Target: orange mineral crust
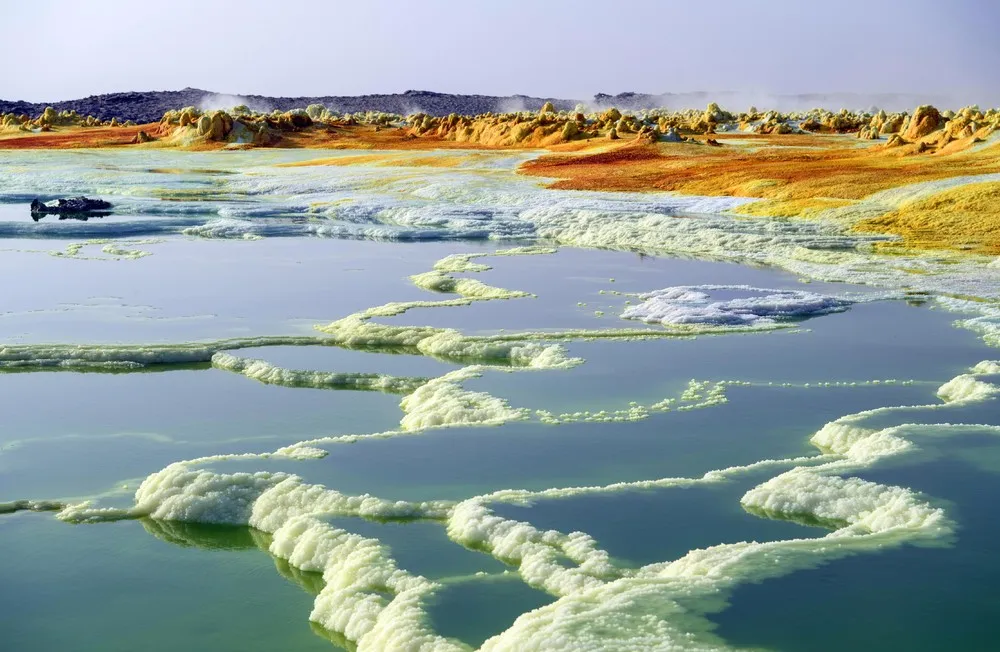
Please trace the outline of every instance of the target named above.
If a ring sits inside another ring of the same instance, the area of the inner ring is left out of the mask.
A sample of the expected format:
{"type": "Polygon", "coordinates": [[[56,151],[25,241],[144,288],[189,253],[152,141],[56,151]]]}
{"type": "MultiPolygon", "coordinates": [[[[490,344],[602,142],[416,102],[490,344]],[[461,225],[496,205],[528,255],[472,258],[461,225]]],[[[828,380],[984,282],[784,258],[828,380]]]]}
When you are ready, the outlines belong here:
{"type": "Polygon", "coordinates": [[[133,144],[136,140],[139,132],[157,125],[151,125],[103,127],[65,127],[37,133],[31,132],[0,133],[0,149],[65,149],[113,147],[133,144]]]}
{"type": "Polygon", "coordinates": [[[720,147],[689,143],[624,144],[612,150],[593,153],[583,152],[573,155],[550,155],[525,163],[520,170],[527,174],[556,178],[551,187],[569,189],[637,191],[652,190],[673,191],[695,195],[730,195],[782,200],[825,198],[840,200],[858,200],[879,191],[903,185],[964,175],[1000,172],[1000,147],[972,148],[952,154],[901,154],[898,150],[876,146],[858,147],[856,142],[840,136],[740,136],[714,136],[720,147]],[[728,145],[731,140],[739,140],[739,145],[728,145]]]}

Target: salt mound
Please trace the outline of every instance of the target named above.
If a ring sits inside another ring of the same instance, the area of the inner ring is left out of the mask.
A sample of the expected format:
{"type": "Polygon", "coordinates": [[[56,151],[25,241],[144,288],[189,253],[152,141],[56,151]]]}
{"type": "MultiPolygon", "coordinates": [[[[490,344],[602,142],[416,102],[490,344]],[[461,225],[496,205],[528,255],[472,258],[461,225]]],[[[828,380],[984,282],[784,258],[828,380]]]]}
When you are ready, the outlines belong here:
{"type": "Polygon", "coordinates": [[[929,134],[938,129],[942,122],[942,117],[938,110],[934,107],[929,105],[924,105],[917,108],[907,124],[903,138],[909,141],[917,140],[929,134]]]}
{"type": "Polygon", "coordinates": [[[702,285],[671,287],[641,295],[642,303],[627,309],[622,313],[621,318],[668,325],[723,325],[757,327],[770,327],[787,320],[800,319],[843,311],[852,303],[847,300],[803,291],[766,289],[740,285],[702,285]],[[749,295],[729,299],[712,297],[720,291],[730,295],[734,292],[749,295]]]}

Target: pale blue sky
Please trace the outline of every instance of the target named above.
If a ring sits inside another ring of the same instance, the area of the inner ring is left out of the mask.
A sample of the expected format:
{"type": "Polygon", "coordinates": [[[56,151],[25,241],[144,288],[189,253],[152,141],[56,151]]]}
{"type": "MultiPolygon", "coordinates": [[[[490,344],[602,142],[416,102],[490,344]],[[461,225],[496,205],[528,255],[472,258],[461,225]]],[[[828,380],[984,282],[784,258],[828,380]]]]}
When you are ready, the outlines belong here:
{"type": "Polygon", "coordinates": [[[179,89],[190,86],[231,94],[300,95],[344,95],[400,92],[409,89],[506,95],[515,93],[585,99],[596,93],[734,90],[750,94],[818,92],[923,92],[954,97],[958,103],[1000,104],[1000,40],[994,35],[1000,22],[1000,4],[991,0],[840,0],[824,2],[628,0],[624,2],[547,0],[331,2],[172,0],[164,2],[0,1],[3,25],[0,38],[0,98],[46,102],[114,91],[179,89]]]}

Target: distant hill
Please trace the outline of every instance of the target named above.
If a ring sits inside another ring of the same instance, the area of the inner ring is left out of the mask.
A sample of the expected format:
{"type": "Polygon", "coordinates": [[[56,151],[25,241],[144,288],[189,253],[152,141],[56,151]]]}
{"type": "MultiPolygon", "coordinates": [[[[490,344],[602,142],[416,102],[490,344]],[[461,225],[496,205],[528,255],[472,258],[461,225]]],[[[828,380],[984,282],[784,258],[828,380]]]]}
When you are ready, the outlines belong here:
{"type": "Polygon", "coordinates": [[[400,94],[306,97],[273,97],[257,95],[227,95],[199,89],[187,88],[179,91],[153,91],[104,94],[74,100],[36,103],[0,100],[0,113],[38,115],[49,105],[59,111],[75,110],[82,115],[92,115],[102,120],[115,118],[143,123],[158,121],[167,110],[191,106],[203,108],[228,108],[243,103],[255,110],[264,111],[304,108],[310,104],[322,104],[338,112],[381,111],[402,114],[421,112],[439,116],[454,113],[470,115],[491,112],[526,110],[538,110],[549,100],[558,110],[570,110],[577,104],[576,100],[552,98],[538,98],[520,95],[508,96],[460,95],[411,90],[400,94]]]}
{"type": "MultiPolygon", "coordinates": [[[[274,97],[258,95],[227,95],[199,89],[187,88],[178,91],[153,91],[104,94],[74,100],[36,103],[0,100],[0,113],[39,115],[48,105],[58,110],[75,110],[82,115],[92,115],[102,120],[115,118],[143,123],[158,121],[166,110],[195,106],[204,109],[229,108],[242,103],[257,111],[286,110],[320,103],[338,112],[381,111],[402,114],[421,112],[439,116],[455,113],[466,115],[540,109],[545,102],[551,102],[559,110],[572,110],[579,100],[522,96],[462,95],[410,90],[403,93],[350,96],[274,97]]],[[[813,108],[864,110],[874,107],[897,111],[910,110],[921,104],[952,105],[951,99],[943,96],[891,93],[869,95],[849,93],[826,93],[773,95],[735,92],[698,92],[650,94],[628,92],[615,95],[600,93],[585,103],[596,109],[614,106],[624,110],[663,107],[674,109],[703,108],[711,101],[731,110],[742,111],[755,104],[759,109],[803,110],[813,108]]]]}
{"type": "Polygon", "coordinates": [[[761,110],[801,111],[816,108],[823,108],[834,111],[844,108],[855,111],[877,108],[889,111],[910,111],[922,104],[933,104],[943,108],[960,108],[954,99],[943,95],[907,93],[888,93],[868,94],[839,92],[827,93],[781,94],[753,93],[729,91],[715,92],[697,92],[650,94],[628,92],[612,95],[601,93],[595,95],[592,105],[596,108],[613,106],[622,109],[640,109],[660,107],[673,109],[703,108],[711,101],[730,111],[743,111],[754,105],[761,110]]]}

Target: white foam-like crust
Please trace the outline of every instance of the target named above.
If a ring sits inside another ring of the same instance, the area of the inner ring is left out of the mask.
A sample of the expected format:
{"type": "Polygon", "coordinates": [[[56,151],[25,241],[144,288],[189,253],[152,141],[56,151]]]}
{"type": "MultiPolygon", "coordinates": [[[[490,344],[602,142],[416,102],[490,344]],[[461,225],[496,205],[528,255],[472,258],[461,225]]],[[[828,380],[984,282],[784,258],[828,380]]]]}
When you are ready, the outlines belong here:
{"type": "Polygon", "coordinates": [[[937,303],[946,309],[961,313],[975,315],[956,321],[957,325],[977,333],[989,346],[1000,347],[1000,303],[995,302],[987,303],[978,301],[964,300],[947,297],[937,297],[937,303]]]}
{"type": "Polygon", "coordinates": [[[86,241],[71,243],[66,246],[64,250],[53,250],[48,252],[51,256],[81,260],[137,260],[153,254],[151,252],[141,249],[128,249],[124,245],[136,247],[157,244],[163,241],[156,239],[142,239],[138,240],[130,239],[91,239],[86,241]],[[88,255],[83,255],[83,250],[88,247],[100,247],[100,251],[106,256],[88,255]]]}
{"type": "Polygon", "coordinates": [[[546,410],[535,410],[536,415],[543,423],[556,424],[579,422],[604,423],[619,422],[631,422],[643,420],[656,413],[674,411],[685,411],[722,405],[727,402],[726,387],[734,385],[745,385],[749,383],[734,381],[699,381],[692,379],[679,397],[669,397],[648,405],[641,405],[636,402],[630,402],[628,408],[613,410],[583,411],[556,414],[546,410]]]}
{"type": "Polygon", "coordinates": [[[423,577],[415,576],[397,568],[387,551],[377,540],[358,536],[311,517],[294,517],[274,531],[270,552],[296,568],[322,573],[324,586],[315,600],[310,619],[328,630],[341,633],[349,640],[356,642],[359,650],[432,650],[445,652],[469,650],[467,646],[440,636],[429,627],[425,613],[426,604],[437,585],[423,577]]]}
{"type": "Polygon", "coordinates": [[[462,296],[479,299],[507,299],[533,296],[529,293],[521,291],[508,290],[487,285],[475,279],[461,278],[454,278],[449,274],[436,270],[430,271],[411,276],[410,279],[416,286],[426,290],[445,293],[454,293],[462,296]]]}
{"type": "Polygon", "coordinates": [[[569,595],[578,591],[598,586],[605,581],[618,578],[626,573],[613,565],[607,552],[598,548],[594,539],[581,531],[565,534],[553,530],[541,531],[528,524],[496,516],[481,500],[471,499],[460,503],[450,514],[447,529],[449,537],[464,546],[485,551],[503,562],[517,566],[520,574],[527,583],[557,596],[569,595]],[[573,562],[568,568],[561,563],[563,559],[573,562]]]}
{"type": "Polygon", "coordinates": [[[240,374],[263,383],[293,387],[304,387],[338,389],[369,390],[393,393],[409,393],[429,381],[425,378],[396,377],[383,374],[351,372],[325,372],[306,370],[296,370],[279,367],[264,360],[240,357],[224,351],[212,355],[211,361],[212,367],[240,374]]]}
{"type": "Polygon", "coordinates": [[[416,431],[434,427],[468,425],[500,425],[509,421],[527,419],[529,414],[528,410],[511,408],[506,401],[484,392],[468,391],[461,383],[481,375],[483,368],[473,366],[455,370],[425,383],[403,398],[399,405],[405,414],[400,423],[403,430],[416,431]]]}
{"type": "Polygon", "coordinates": [[[270,346],[298,346],[321,345],[325,343],[322,337],[280,336],[238,338],[206,342],[171,344],[125,345],[97,345],[41,344],[0,346],[0,368],[60,367],[101,369],[134,368],[163,364],[190,364],[210,362],[215,354],[221,351],[270,346]]]}
{"type": "Polygon", "coordinates": [[[523,246],[498,250],[493,252],[464,254],[452,254],[434,263],[434,270],[447,273],[468,273],[489,271],[491,267],[485,263],[473,262],[474,259],[490,256],[503,256],[543,255],[557,253],[555,248],[540,246],[523,246]]]}
{"type": "Polygon", "coordinates": [[[841,537],[879,533],[899,528],[930,532],[932,537],[948,531],[943,510],[932,507],[910,490],[885,486],[855,478],[820,475],[814,468],[794,469],[778,476],[747,492],[741,500],[744,507],[785,517],[799,515],[843,526],[828,536],[841,537]]]}
{"type": "Polygon", "coordinates": [[[1000,374],[1000,361],[982,361],[976,365],[971,370],[973,374],[982,375],[987,375],[1000,374]]]}
{"type": "MultiPolygon", "coordinates": [[[[835,282],[857,283],[893,290],[904,287],[917,291],[1000,298],[1000,268],[987,265],[988,259],[967,254],[913,253],[887,258],[879,256],[870,245],[887,236],[866,236],[848,233],[845,226],[852,223],[836,217],[820,220],[777,220],[766,218],[735,218],[713,214],[727,209],[720,206],[706,214],[679,219],[668,213],[585,208],[559,203],[523,211],[521,215],[533,223],[539,236],[553,242],[574,246],[689,255],[780,267],[806,278],[835,282]]],[[[892,209],[875,207],[871,211],[874,217],[892,209]]],[[[703,209],[709,205],[692,199],[692,206],[703,209]]]]}
{"type": "Polygon", "coordinates": [[[625,308],[620,317],[651,323],[672,324],[699,324],[744,326],[749,328],[774,326],[784,321],[802,319],[846,310],[851,301],[804,291],[764,289],[743,285],[699,285],[695,286],[677,286],[639,295],[643,303],[625,308]],[[712,299],[712,293],[719,291],[736,291],[755,294],[755,296],[720,300],[712,299]]]}
{"type": "Polygon", "coordinates": [[[956,377],[938,389],[937,395],[947,403],[968,402],[977,402],[993,396],[1000,390],[997,386],[976,378],[976,374],[990,373],[997,363],[992,361],[984,361],[975,366],[972,374],[964,374],[956,377]]]}
{"type": "Polygon", "coordinates": [[[316,328],[329,336],[328,342],[351,348],[389,348],[410,349],[421,354],[448,361],[472,361],[484,364],[509,364],[525,367],[554,369],[578,365],[583,360],[566,357],[563,346],[529,341],[541,335],[529,334],[472,337],[464,335],[457,330],[431,327],[386,325],[370,321],[373,317],[394,314],[416,307],[441,307],[465,305],[468,298],[441,302],[412,302],[405,304],[387,304],[376,311],[356,314],[316,328]]]}

